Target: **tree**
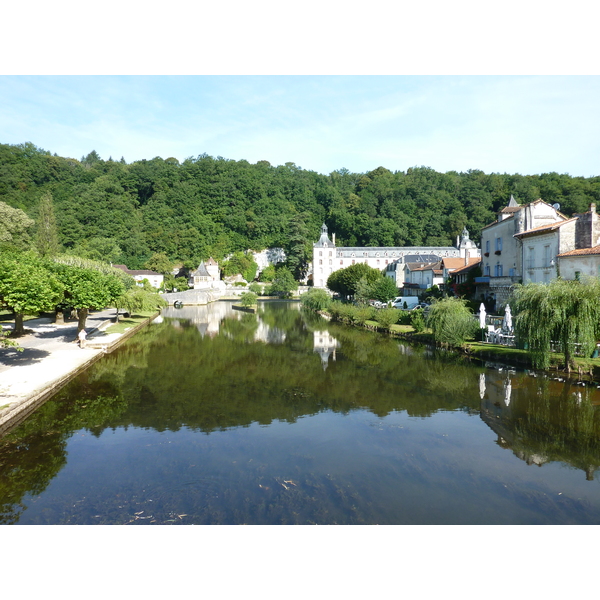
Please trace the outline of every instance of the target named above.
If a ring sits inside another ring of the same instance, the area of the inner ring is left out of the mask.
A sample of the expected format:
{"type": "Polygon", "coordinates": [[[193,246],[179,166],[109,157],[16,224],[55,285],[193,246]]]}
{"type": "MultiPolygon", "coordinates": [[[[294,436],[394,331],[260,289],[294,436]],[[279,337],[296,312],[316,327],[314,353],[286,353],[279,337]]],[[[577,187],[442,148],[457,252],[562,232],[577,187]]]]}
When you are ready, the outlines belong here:
{"type": "Polygon", "coordinates": [[[262,282],[271,282],[275,278],[276,270],[274,265],[269,265],[263,269],[260,274],[259,279],[262,282]]]}
{"type": "Polygon", "coordinates": [[[298,289],[298,284],[294,279],[292,274],[287,267],[278,267],[276,270],[276,275],[270,287],[270,295],[278,295],[282,297],[291,297],[291,292],[298,289]]]}
{"type": "Polygon", "coordinates": [[[550,359],[551,341],[559,342],[565,358],[565,365],[568,371],[574,366],[575,345],[580,343],[583,356],[590,356],[596,346],[596,342],[600,334],[600,283],[597,278],[589,278],[582,281],[576,280],[564,280],[559,278],[552,280],[549,284],[535,283],[517,286],[514,291],[515,329],[520,343],[527,343],[534,367],[548,368],[550,359]]]}
{"type": "Polygon", "coordinates": [[[118,275],[110,273],[106,274],[98,270],[67,265],[60,263],[54,263],[53,268],[64,287],[65,292],[64,296],[65,302],[78,310],[78,331],[84,329],[89,311],[103,309],[113,304],[117,298],[123,295],[125,291],[125,285],[118,275]]]}
{"type": "Polygon", "coordinates": [[[14,336],[24,335],[23,318],[25,314],[36,314],[40,312],[53,310],[62,297],[64,288],[59,280],[46,266],[41,260],[31,253],[3,252],[0,256],[0,304],[13,312],[15,323],[13,332],[14,336]]]}
{"type": "Polygon", "coordinates": [[[426,323],[431,330],[436,343],[441,344],[455,346],[461,346],[469,338],[475,335],[478,325],[467,305],[467,301],[453,297],[447,297],[433,302],[430,308],[426,323]]]}
{"type": "Polygon", "coordinates": [[[168,257],[165,253],[154,253],[150,259],[144,265],[146,269],[152,270],[156,272],[161,274],[166,275],[171,273],[173,269],[173,263],[168,257]]]}
{"type": "Polygon", "coordinates": [[[257,303],[258,296],[253,292],[246,292],[241,295],[241,302],[242,306],[246,307],[255,306],[257,303]]]}
{"type": "Polygon", "coordinates": [[[251,255],[247,255],[242,252],[236,252],[229,260],[222,263],[221,267],[224,276],[229,276],[241,274],[244,279],[249,282],[253,281],[255,279],[258,268],[258,266],[251,255]]]}
{"type": "Polygon", "coordinates": [[[135,286],[125,292],[116,298],[111,302],[111,306],[117,309],[116,321],[119,321],[119,309],[123,308],[131,314],[137,311],[154,311],[169,304],[153,289],[149,289],[142,287],[135,286]]]}
{"type": "Polygon", "coordinates": [[[371,290],[371,297],[381,302],[386,303],[398,295],[398,289],[394,281],[389,277],[383,276],[373,284],[371,290]]]}
{"type": "Polygon", "coordinates": [[[58,231],[55,218],[52,194],[47,192],[42,195],[38,209],[37,227],[36,236],[36,246],[41,256],[44,257],[55,256],[59,251],[58,231]]]}
{"type": "Polygon", "coordinates": [[[358,263],[334,272],[329,277],[327,281],[327,287],[332,291],[346,297],[355,295],[359,281],[364,278],[368,284],[372,284],[382,277],[381,272],[363,263],[358,263]]]}
{"type": "Polygon", "coordinates": [[[290,270],[296,280],[301,281],[305,279],[308,269],[308,265],[312,251],[312,245],[308,228],[305,222],[309,215],[301,214],[293,217],[290,221],[288,243],[286,247],[286,265],[290,270]]]}
{"type": "Polygon", "coordinates": [[[30,244],[29,230],[34,225],[34,221],[28,217],[24,211],[11,207],[4,202],[0,202],[0,242],[19,249],[25,250],[30,244]]]}
{"type": "Polygon", "coordinates": [[[97,261],[103,261],[111,263],[115,263],[121,259],[122,255],[122,250],[113,238],[101,237],[92,237],[92,238],[80,240],[70,252],[74,255],[87,259],[97,261]]]}

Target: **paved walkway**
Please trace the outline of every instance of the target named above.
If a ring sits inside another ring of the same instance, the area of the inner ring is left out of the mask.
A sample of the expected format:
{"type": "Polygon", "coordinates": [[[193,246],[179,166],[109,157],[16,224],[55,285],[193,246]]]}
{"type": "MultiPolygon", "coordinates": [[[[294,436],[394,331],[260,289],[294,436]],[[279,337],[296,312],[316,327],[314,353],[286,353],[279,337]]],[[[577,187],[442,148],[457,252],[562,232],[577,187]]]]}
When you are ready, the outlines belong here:
{"type": "MultiPolygon", "coordinates": [[[[77,321],[72,321],[62,324],[53,323],[51,318],[39,318],[27,321],[23,324],[28,334],[16,340],[23,349],[21,353],[11,348],[0,348],[0,424],[7,413],[12,413],[15,406],[59,384],[73,373],[95,359],[123,334],[107,334],[102,331],[114,321],[115,309],[90,313],[86,322],[87,340],[86,346],[82,350],[77,343],[77,321]]],[[[2,328],[12,328],[12,323],[1,323],[2,328]]]]}

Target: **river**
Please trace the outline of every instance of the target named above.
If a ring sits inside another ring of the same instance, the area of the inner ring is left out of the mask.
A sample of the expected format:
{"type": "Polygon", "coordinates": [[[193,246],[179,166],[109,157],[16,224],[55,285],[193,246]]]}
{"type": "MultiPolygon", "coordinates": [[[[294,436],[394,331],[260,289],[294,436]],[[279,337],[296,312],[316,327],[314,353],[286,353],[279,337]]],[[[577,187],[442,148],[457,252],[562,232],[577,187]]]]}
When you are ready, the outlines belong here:
{"type": "Polygon", "coordinates": [[[0,523],[22,524],[600,524],[600,390],[496,365],[474,363],[463,357],[409,344],[386,336],[326,322],[292,302],[262,302],[256,315],[234,310],[232,302],[218,302],[207,306],[165,310],[159,319],[69,383],[22,424],[0,439],[0,523]]]}

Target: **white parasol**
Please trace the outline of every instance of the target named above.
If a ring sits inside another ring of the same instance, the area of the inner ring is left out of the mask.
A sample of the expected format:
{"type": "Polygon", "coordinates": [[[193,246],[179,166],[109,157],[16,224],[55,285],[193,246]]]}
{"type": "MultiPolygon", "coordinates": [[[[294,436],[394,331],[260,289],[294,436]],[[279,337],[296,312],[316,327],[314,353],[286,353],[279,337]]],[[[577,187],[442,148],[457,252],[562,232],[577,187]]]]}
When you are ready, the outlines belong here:
{"type": "Polygon", "coordinates": [[[505,308],[505,313],[503,323],[503,328],[507,330],[512,330],[512,318],[510,306],[507,304],[505,308]]]}

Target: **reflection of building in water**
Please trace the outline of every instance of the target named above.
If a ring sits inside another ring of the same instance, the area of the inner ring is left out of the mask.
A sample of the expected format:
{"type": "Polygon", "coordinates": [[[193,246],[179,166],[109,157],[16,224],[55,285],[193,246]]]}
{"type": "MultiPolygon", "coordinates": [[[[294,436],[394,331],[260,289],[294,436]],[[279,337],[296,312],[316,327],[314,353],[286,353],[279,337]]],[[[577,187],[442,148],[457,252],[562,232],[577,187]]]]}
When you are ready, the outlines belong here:
{"type": "Polygon", "coordinates": [[[314,334],[313,346],[314,350],[313,351],[319,354],[321,358],[322,364],[324,370],[327,368],[330,356],[333,355],[333,360],[336,361],[336,350],[340,345],[336,338],[335,338],[327,331],[315,331],[314,334]]]}
{"type": "Polygon", "coordinates": [[[511,450],[514,455],[527,464],[542,467],[545,463],[559,462],[584,471],[588,480],[593,480],[595,471],[600,467],[600,446],[597,442],[599,425],[594,413],[595,390],[588,388],[574,390],[569,382],[560,383],[507,372],[506,368],[498,368],[479,374],[480,417],[498,435],[497,443],[500,447],[511,450]]]}
{"type": "Polygon", "coordinates": [[[274,344],[282,344],[286,338],[286,333],[281,329],[269,326],[258,317],[258,327],[255,333],[254,340],[274,344]]]}
{"type": "Polygon", "coordinates": [[[224,318],[234,316],[239,317],[239,314],[234,311],[230,302],[214,302],[208,305],[190,306],[185,306],[179,309],[172,307],[165,308],[161,313],[163,317],[170,318],[175,318],[188,321],[195,325],[202,336],[207,335],[213,337],[219,333],[220,323],[224,318]]]}

